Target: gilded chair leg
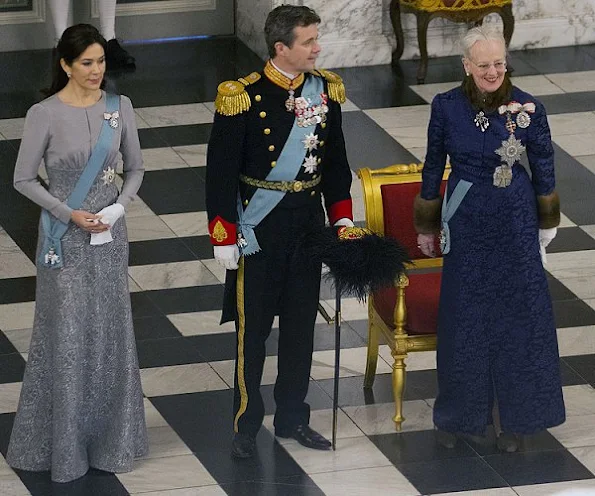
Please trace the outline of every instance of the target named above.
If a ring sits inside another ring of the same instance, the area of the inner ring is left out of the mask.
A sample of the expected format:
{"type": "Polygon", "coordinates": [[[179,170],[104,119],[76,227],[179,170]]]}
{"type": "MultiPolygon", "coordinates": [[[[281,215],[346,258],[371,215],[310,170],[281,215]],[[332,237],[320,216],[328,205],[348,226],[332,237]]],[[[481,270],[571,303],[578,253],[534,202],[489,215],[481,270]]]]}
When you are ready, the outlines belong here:
{"type": "Polygon", "coordinates": [[[395,404],[395,415],[393,419],[396,425],[396,430],[401,431],[402,422],[406,419],[403,415],[403,399],[406,382],[406,376],[405,372],[406,366],[403,355],[398,355],[395,359],[393,366],[392,377],[392,381],[395,404]]]}
{"type": "Polygon", "coordinates": [[[393,54],[393,63],[397,62],[401,57],[403,53],[404,49],[404,37],[401,19],[400,4],[400,0],[391,0],[390,9],[390,16],[393,29],[395,34],[396,40],[396,48],[393,54]]]}
{"type": "Polygon", "coordinates": [[[378,331],[370,320],[369,325],[368,341],[367,352],[367,360],[364,381],[364,388],[372,388],[375,378],[377,367],[379,345],[378,338],[378,331]]]}
{"type": "Polygon", "coordinates": [[[418,84],[423,84],[427,73],[428,62],[427,39],[427,31],[431,17],[429,13],[423,12],[416,13],[417,23],[417,33],[420,52],[420,62],[417,74],[417,80],[418,84]]]}

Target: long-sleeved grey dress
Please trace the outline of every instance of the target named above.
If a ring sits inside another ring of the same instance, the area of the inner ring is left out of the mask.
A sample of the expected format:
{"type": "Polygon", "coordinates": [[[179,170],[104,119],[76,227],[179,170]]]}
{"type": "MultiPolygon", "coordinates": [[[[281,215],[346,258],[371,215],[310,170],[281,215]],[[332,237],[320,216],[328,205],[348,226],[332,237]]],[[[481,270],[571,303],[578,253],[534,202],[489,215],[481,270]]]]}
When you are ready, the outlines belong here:
{"type": "MultiPolygon", "coordinates": [[[[106,108],[106,96],[103,92],[101,99],[90,107],[83,108],[68,106],[55,95],[33,106],[27,114],[24,133],[15,170],[14,183],[17,190],[64,222],[69,222],[68,230],[62,239],[63,268],[50,269],[37,263],[37,282],[34,326],[20,400],[6,460],[12,467],[32,471],[50,470],[55,482],[68,482],[84,475],[90,467],[112,472],[131,471],[134,457],[148,452],[147,436],[127,277],[128,245],[125,218],[120,218],[111,228],[113,241],[102,245],[90,246],[90,235],[70,221],[71,209],[64,203],[77,181],[86,164],[99,135],[106,108]],[[37,174],[43,157],[49,180],[48,192],[38,181],[37,174]]],[[[140,187],[144,171],[133,109],[129,98],[121,96],[119,125],[111,150],[80,209],[95,213],[116,201],[126,207],[140,187]],[[119,150],[123,155],[125,178],[121,194],[113,181],[119,150]]]]}

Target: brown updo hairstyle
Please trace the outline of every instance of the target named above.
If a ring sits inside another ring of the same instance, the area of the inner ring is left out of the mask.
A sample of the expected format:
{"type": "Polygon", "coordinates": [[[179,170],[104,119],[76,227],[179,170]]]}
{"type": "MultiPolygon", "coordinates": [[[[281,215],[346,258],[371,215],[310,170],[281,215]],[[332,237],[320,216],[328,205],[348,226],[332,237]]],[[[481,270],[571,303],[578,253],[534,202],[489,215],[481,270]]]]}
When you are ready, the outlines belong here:
{"type": "MultiPolygon", "coordinates": [[[[61,66],[60,62],[62,58],[69,66],[90,46],[97,43],[101,45],[105,52],[107,43],[105,39],[95,27],[89,24],[76,24],[66,29],[62,35],[54,52],[54,57],[52,71],[52,82],[50,88],[44,90],[45,96],[50,96],[62,90],[68,84],[68,77],[61,66]]],[[[104,88],[105,80],[103,80],[101,86],[102,90],[104,88]]]]}

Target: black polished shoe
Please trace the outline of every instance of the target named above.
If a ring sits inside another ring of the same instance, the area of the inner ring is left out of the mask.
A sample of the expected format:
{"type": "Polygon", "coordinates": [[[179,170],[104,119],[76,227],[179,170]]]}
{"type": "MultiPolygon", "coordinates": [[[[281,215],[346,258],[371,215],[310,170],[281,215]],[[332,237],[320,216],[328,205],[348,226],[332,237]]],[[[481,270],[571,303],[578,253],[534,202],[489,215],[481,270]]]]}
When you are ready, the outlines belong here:
{"type": "Polygon", "coordinates": [[[328,450],[331,446],[331,442],[305,424],[297,426],[291,430],[278,429],[274,430],[277,437],[288,438],[292,438],[298,441],[302,445],[309,448],[321,450],[328,450]]]}
{"type": "Polygon", "coordinates": [[[107,42],[106,57],[106,66],[107,70],[122,69],[135,69],[135,60],[118,42],[115,38],[107,42]]]}
{"type": "Polygon", "coordinates": [[[235,458],[239,458],[244,459],[253,457],[255,453],[256,449],[256,445],[255,438],[249,434],[235,433],[232,442],[231,455],[235,458]]]}

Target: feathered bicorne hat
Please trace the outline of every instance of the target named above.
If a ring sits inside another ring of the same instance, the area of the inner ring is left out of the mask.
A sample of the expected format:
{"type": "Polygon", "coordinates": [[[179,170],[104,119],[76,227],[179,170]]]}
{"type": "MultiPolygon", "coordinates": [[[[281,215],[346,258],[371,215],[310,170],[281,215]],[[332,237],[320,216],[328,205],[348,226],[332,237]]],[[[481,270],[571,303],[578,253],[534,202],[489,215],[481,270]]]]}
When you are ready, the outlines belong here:
{"type": "Polygon", "coordinates": [[[343,295],[356,297],[360,300],[365,300],[368,294],[385,287],[393,286],[398,276],[405,271],[407,265],[411,260],[405,249],[393,238],[382,236],[367,229],[359,227],[326,227],[310,232],[304,238],[302,248],[312,262],[325,264],[329,269],[328,277],[332,279],[338,292],[343,295]]]}

